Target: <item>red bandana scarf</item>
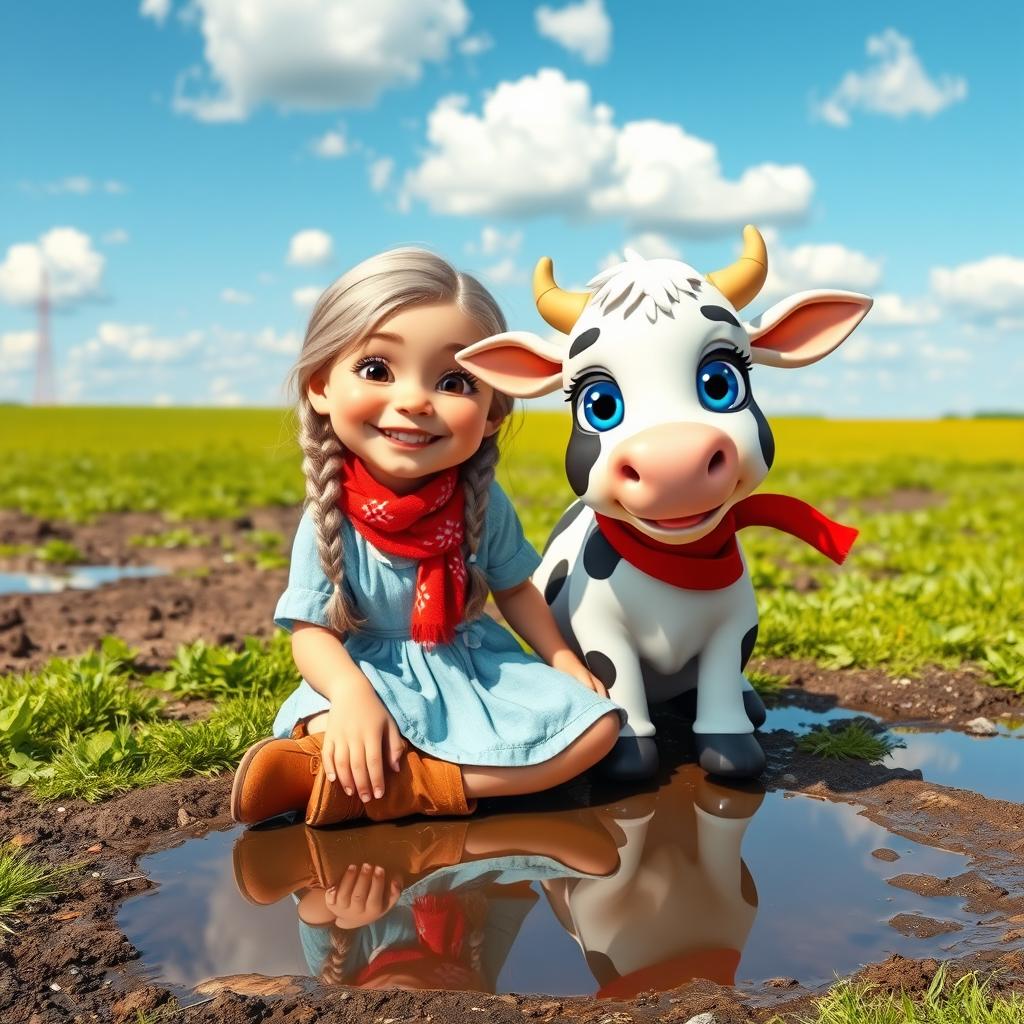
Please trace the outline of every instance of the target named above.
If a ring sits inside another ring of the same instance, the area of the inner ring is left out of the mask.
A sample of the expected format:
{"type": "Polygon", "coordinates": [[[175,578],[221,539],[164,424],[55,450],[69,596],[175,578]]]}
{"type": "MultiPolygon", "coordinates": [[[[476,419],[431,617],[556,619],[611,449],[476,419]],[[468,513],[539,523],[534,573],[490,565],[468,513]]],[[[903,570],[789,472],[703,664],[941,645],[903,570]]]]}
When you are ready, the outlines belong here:
{"type": "Polygon", "coordinates": [[[410,633],[415,641],[428,646],[453,641],[455,628],[463,617],[467,574],[461,549],[464,533],[464,495],[458,484],[458,467],[449,468],[409,495],[398,495],[374,479],[359,459],[348,455],[343,462],[339,506],[362,536],[377,548],[389,554],[418,560],[410,633]]]}
{"type": "Polygon", "coordinates": [[[693,590],[713,590],[727,587],[740,578],[744,568],[735,535],[738,530],[757,524],[781,530],[799,538],[840,565],[844,561],[859,531],[832,520],[809,504],[793,497],[774,494],[758,494],[741,499],[728,511],[719,525],[706,536],[689,544],[671,545],[653,539],[626,523],[597,514],[596,519],[602,535],[622,557],[646,574],[682,589],[693,590]]]}

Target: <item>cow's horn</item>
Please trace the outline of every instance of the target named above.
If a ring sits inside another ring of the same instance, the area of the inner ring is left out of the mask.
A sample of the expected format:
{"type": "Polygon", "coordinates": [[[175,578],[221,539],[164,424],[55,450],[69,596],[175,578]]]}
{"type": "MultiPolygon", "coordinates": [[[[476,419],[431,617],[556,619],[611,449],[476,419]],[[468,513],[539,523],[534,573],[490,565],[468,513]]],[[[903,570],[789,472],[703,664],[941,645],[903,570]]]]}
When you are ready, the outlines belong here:
{"type": "Polygon", "coordinates": [[[533,289],[537,308],[544,320],[551,326],[564,333],[569,333],[581,314],[591,296],[589,292],[572,292],[561,289],[554,280],[552,259],[548,257],[543,257],[537,262],[533,275],[533,289]]]}
{"type": "Polygon", "coordinates": [[[731,302],[735,309],[739,310],[754,299],[764,284],[767,274],[768,264],[765,243],[759,231],[753,225],[746,225],[743,231],[744,248],[741,257],[730,265],[705,276],[731,302]]]}

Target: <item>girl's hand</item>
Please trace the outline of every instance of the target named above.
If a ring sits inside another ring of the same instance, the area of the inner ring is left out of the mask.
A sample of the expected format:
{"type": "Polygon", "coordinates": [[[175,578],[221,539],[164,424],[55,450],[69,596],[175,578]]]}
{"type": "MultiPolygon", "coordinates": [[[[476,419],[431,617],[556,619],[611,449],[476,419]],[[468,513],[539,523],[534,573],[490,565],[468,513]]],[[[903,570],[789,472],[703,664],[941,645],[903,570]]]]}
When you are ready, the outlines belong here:
{"type": "Polygon", "coordinates": [[[402,889],[399,879],[393,879],[387,885],[385,868],[364,863],[361,867],[354,864],[349,866],[336,885],[327,889],[325,893],[325,905],[334,916],[339,927],[350,929],[358,928],[378,920],[391,910],[401,895],[402,889]]]}
{"type": "Polygon", "coordinates": [[[333,703],[327,715],[322,752],[322,762],[329,782],[340,783],[349,797],[356,792],[364,803],[383,795],[385,786],[384,761],[396,772],[400,769],[400,759],[406,748],[406,742],[401,735],[395,722],[364,675],[346,686],[344,698],[333,703]]]}
{"type": "Polygon", "coordinates": [[[551,660],[551,666],[571,676],[583,685],[604,698],[608,697],[607,689],[600,679],[593,675],[572,651],[566,649],[555,653],[551,660]]]}

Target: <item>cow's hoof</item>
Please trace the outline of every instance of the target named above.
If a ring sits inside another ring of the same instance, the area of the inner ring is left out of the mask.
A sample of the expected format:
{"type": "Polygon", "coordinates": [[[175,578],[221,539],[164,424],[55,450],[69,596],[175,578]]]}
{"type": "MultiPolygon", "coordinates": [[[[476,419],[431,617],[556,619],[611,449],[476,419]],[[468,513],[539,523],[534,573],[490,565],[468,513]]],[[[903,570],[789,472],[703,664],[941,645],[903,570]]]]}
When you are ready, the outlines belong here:
{"type": "Polygon", "coordinates": [[[612,749],[599,764],[600,774],[605,778],[616,781],[637,781],[649,779],[657,773],[659,766],[659,757],[655,741],[652,737],[636,737],[628,736],[619,738],[612,749]]]}
{"type": "Polygon", "coordinates": [[[748,718],[756,729],[761,727],[765,723],[767,716],[766,708],[759,694],[755,690],[751,689],[743,691],[743,698],[744,708],[748,718]]]}
{"type": "Polygon", "coordinates": [[[695,739],[700,767],[710,774],[726,778],[748,779],[761,775],[766,763],[765,755],[756,738],[750,732],[741,734],[695,734],[695,739]]]}

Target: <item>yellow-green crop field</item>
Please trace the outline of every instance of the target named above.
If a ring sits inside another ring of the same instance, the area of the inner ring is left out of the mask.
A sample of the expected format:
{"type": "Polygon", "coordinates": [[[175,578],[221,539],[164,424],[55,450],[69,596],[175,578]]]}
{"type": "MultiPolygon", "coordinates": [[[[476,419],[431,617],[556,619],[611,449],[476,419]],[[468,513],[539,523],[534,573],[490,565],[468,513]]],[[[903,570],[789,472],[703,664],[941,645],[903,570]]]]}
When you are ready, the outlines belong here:
{"type": "MultiPolygon", "coordinates": [[[[864,422],[782,419],[773,421],[779,460],[762,489],[795,495],[862,529],[848,564],[838,571],[809,548],[773,531],[752,529],[743,534],[763,618],[757,651],[760,656],[807,657],[834,668],[881,666],[894,673],[912,673],[927,665],[977,664],[991,682],[1024,691],[1024,419],[864,422]]],[[[260,504],[300,504],[303,489],[290,415],[280,410],[1,409],[0,414],[0,505],[43,517],[80,521],[105,512],[155,509],[171,520],[236,515],[260,504]]],[[[571,497],[561,465],[569,423],[564,413],[521,413],[506,440],[501,479],[521,514],[528,536],[538,547],[571,497]]]]}

